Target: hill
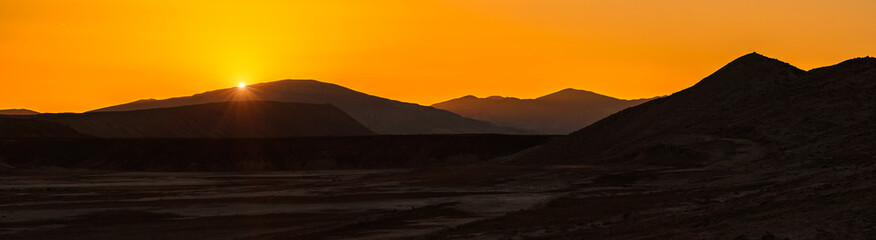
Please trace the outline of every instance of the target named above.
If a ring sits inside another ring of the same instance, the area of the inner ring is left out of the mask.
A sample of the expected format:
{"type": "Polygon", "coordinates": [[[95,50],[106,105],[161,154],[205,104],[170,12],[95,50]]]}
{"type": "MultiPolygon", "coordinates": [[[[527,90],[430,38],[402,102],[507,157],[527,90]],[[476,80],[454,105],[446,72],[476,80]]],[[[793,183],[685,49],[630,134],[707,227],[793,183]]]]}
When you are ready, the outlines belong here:
{"type": "Polygon", "coordinates": [[[876,59],[867,57],[849,60],[833,66],[805,71],[780,61],[752,53],[735,60],[693,86],[668,97],[652,101],[620,112],[576,132],[562,140],[519,154],[516,159],[524,161],[554,161],[558,162],[705,166],[721,162],[734,161],[733,165],[739,165],[741,160],[749,162],[769,158],[772,164],[779,166],[793,160],[797,165],[804,161],[816,165],[872,159],[873,150],[876,146],[876,125],[874,113],[876,82],[876,59]]]}
{"type": "Polygon", "coordinates": [[[549,239],[579,239],[583,236],[595,239],[873,239],[876,234],[873,223],[876,182],[873,177],[876,172],[876,94],[876,59],[868,57],[848,60],[836,65],[805,71],[783,62],[754,53],[736,59],[688,89],[621,111],[569,135],[496,161],[508,165],[521,164],[528,172],[550,163],[563,166],[567,174],[557,173],[525,180],[531,183],[553,178],[569,182],[569,193],[539,207],[440,233],[432,239],[497,238],[504,236],[520,236],[549,239]]]}
{"type": "Polygon", "coordinates": [[[27,109],[4,109],[0,110],[0,115],[36,115],[40,113],[38,112],[27,109]]]}
{"type": "Polygon", "coordinates": [[[287,103],[262,101],[239,101],[231,102],[211,103],[177,107],[128,111],[50,114],[42,114],[34,116],[21,116],[25,118],[63,124],[81,133],[102,138],[262,138],[310,136],[331,136],[368,135],[373,133],[335,106],[324,104],[287,103]]]}
{"type": "Polygon", "coordinates": [[[471,95],[435,104],[431,107],[447,110],[461,115],[465,117],[491,122],[501,126],[523,129],[543,134],[567,134],[591,124],[603,118],[626,108],[640,104],[652,99],[626,100],[618,99],[583,90],[578,90],[569,88],[544,96],[534,99],[523,99],[495,96],[484,98],[479,98],[471,95]]]}
{"type": "Polygon", "coordinates": [[[499,127],[487,122],[466,118],[447,111],[410,103],[406,103],[361,93],[338,85],[311,80],[283,80],[279,81],[249,85],[245,88],[234,88],[215,90],[186,97],[182,97],[159,100],[149,99],[95,110],[91,112],[123,111],[182,106],[215,102],[257,100],[284,102],[296,102],[320,104],[330,104],[336,106],[373,131],[379,134],[447,134],[470,133],[498,133],[515,134],[524,132],[519,130],[499,127]]]}

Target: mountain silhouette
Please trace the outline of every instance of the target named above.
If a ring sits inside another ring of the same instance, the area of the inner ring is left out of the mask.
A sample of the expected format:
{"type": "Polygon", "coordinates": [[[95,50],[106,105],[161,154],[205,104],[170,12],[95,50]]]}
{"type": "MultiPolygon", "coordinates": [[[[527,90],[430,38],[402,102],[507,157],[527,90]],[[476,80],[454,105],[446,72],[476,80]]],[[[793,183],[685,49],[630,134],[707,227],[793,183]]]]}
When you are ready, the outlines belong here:
{"type": "Polygon", "coordinates": [[[38,112],[27,109],[4,109],[0,110],[0,115],[36,115],[40,113],[38,112]]]}
{"type": "Polygon", "coordinates": [[[334,136],[369,135],[373,133],[342,111],[332,105],[259,101],[237,101],[231,102],[210,103],[177,107],[127,111],[49,114],[42,114],[34,116],[20,116],[24,118],[63,124],[80,133],[103,138],[264,138],[310,136],[334,136]]]}
{"type": "Polygon", "coordinates": [[[471,95],[435,104],[431,107],[447,110],[469,118],[492,122],[498,125],[527,130],[542,134],[569,134],[620,110],[646,102],[651,99],[629,100],[622,100],[587,91],[570,88],[534,99],[521,99],[509,97],[492,96],[485,98],[479,98],[471,95]]]}
{"type": "Polygon", "coordinates": [[[849,60],[833,66],[804,71],[781,61],[754,53],[738,58],[693,86],[670,96],[645,103],[617,113],[554,142],[518,153],[511,160],[525,162],[570,162],[590,164],[626,164],[700,166],[719,164],[741,165],[769,158],[769,163],[778,166],[789,164],[831,165],[849,161],[872,160],[872,151],[863,149],[876,149],[876,116],[873,111],[876,100],[876,59],[868,57],[849,60]]]}
{"type": "Polygon", "coordinates": [[[245,88],[233,88],[216,90],[185,97],[180,97],[161,100],[149,99],[95,110],[91,112],[121,111],[170,107],[226,101],[261,100],[283,102],[296,102],[322,104],[330,104],[336,106],[373,131],[380,134],[448,134],[471,133],[502,133],[509,134],[526,133],[520,130],[496,126],[487,122],[466,118],[447,111],[424,106],[387,99],[355,91],[338,85],[311,80],[284,80],[250,85],[245,88]]]}

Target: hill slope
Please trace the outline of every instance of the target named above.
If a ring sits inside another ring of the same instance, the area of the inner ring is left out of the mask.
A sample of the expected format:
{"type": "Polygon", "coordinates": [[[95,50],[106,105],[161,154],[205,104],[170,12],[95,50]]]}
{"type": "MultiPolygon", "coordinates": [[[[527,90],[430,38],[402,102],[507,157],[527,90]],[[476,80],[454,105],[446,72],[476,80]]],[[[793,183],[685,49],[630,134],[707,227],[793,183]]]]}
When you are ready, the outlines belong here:
{"type": "Polygon", "coordinates": [[[735,60],[695,85],[668,97],[652,101],[620,112],[576,132],[562,140],[517,154],[515,160],[525,162],[544,161],[590,163],[681,165],[699,166],[729,161],[741,164],[739,160],[755,161],[769,158],[771,164],[780,165],[792,161],[799,165],[804,160],[813,165],[830,164],[841,161],[859,161],[872,158],[873,151],[868,149],[876,149],[876,117],[873,113],[876,100],[876,59],[867,57],[849,60],[834,66],[804,71],[783,62],[752,53],[735,60]]]}
{"type": "Polygon", "coordinates": [[[114,112],[94,112],[79,114],[42,114],[28,118],[59,123],[69,126],[78,132],[98,137],[111,138],[181,138],[278,137],[321,136],[368,135],[373,133],[346,114],[334,106],[322,104],[287,103],[260,101],[240,101],[236,102],[212,103],[178,107],[114,112]]]}
{"type": "Polygon", "coordinates": [[[40,113],[38,112],[27,109],[4,109],[0,110],[0,115],[35,115],[40,113]]]}
{"type": "Polygon", "coordinates": [[[470,118],[492,122],[498,125],[528,130],[544,134],[567,134],[591,124],[603,118],[626,108],[637,105],[650,100],[651,99],[629,100],[622,100],[582,90],[569,89],[564,90],[534,99],[523,99],[494,96],[486,98],[480,98],[472,96],[467,96],[432,105],[433,107],[450,111],[470,118]]]}
{"type": "Polygon", "coordinates": [[[285,80],[251,85],[243,89],[233,88],[211,91],[186,97],[182,97],[159,100],[150,99],[94,110],[93,112],[121,111],[181,106],[214,102],[253,100],[260,100],[284,102],[297,102],[321,104],[331,104],[339,108],[373,131],[380,134],[440,134],[463,133],[524,133],[514,129],[497,127],[491,123],[465,118],[450,112],[429,107],[382,98],[355,91],[338,85],[311,80],[285,80]]]}
{"type": "Polygon", "coordinates": [[[579,239],[583,236],[599,239],[873,239],[876,234],[873,218],[875,212],[876,134],[876,59],[867,57],[848,60],[833,66],[804,71],[783,62],[756,54],[749,54],[735,60],[690,88],[625,110],[597,122],[570,135],[497,161],[524,164],[528,170],[544,164],[554,163],[588,172],[558,178],[586,187],[536,209],[492,219],[487,223],[466,227],[433,239],[455,239],[471,236],[486,238],[516,234],[552,239],[579,239]],[[568,229],[561,233],[536,235],[546,229],[568,229]],[[588,171],[607,170],[606,176],[588,171]],[[602,218],[591,218],[604,213],[602,218]]]}

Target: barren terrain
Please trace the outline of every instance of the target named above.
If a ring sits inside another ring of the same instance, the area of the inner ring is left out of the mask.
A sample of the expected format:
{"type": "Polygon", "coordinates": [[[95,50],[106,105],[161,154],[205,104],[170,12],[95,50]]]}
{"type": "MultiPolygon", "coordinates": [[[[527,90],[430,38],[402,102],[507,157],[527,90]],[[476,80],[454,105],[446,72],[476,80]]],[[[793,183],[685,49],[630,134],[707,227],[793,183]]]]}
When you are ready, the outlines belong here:
{"type": "Polygon", "coordinates": [[[673,168],[660,167],[618,168],[575,165],[523,166],[472,165],[436,169],[352,170],[235,173],[192,173],[124,172],[52,169],[4,170],[0,182],[0,239],[103,239],[123,236],[130,239],[401,239],[516,239],[537,238],[666,239],[758,239],[771,236],[794,239],[864,239],[876,236],[874,202],[873,166],[820,171],[785,169],[781,171],[751,169],[673,168]]]}

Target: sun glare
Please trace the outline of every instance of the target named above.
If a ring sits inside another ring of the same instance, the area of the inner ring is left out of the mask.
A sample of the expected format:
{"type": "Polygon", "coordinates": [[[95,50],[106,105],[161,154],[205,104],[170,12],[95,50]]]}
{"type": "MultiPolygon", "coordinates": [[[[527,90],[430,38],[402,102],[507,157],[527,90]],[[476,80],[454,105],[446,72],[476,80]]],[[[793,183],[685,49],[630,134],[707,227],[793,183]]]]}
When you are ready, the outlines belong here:
{"type": "Polygon", "coordinates": [[[246,84],[244,83],[239,83],[237,87],[241,89],[246,87],[246,84]]]}

